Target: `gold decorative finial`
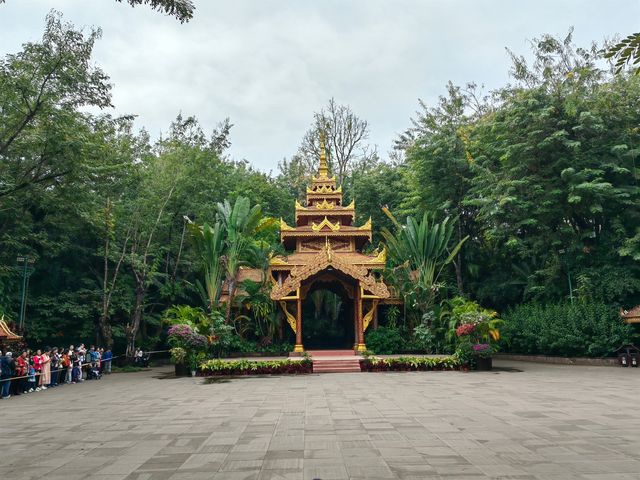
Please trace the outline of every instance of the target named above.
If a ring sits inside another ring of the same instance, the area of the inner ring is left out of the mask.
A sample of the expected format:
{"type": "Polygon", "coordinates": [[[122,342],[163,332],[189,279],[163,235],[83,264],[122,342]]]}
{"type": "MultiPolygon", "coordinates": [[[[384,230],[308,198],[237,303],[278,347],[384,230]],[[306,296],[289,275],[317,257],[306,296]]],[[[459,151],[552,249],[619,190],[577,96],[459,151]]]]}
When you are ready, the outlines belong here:
{"type": "Polygon", "coordinates": [[[325,136],[324,132],[320,132],[320,164],[318,172],[319,174],[319,178],[328,178],[329,171],[327,162],[326,158],[325,141],[325,136]]]}

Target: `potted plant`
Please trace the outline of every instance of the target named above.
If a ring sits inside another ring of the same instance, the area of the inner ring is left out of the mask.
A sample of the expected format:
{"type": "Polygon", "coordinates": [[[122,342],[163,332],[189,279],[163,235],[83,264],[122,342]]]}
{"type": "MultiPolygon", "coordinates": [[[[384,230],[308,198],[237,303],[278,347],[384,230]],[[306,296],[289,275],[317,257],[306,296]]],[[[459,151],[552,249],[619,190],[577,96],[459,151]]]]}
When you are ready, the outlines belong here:
{"type": "Polygon", "coordinates": [[[175,372],[177,376],[187,376],[190,370],[192,376],[194,376],[200,362],[206,358],[206,351],[208,347],[208,341],[206,337],[197,333],[188,324],[177,324],[168,329],[168,343],[172,347],[170,351],[172,360],[175,365],[175,372]]]}
{"type": "Polygon", "coordinates": [[[495,311],[482,308],[475,302],[463,300],[454,308],[453,331],[457,339],[456,354],[462,365],[479,370],[492,370],[492,356],[497,350],[497,343],[500,338],[500,334],[497,327],[502,321],[498,319],[495,311]]]}
{"type": "Polygon", "coordinates": [[[186,362],[186,350],[181,347],[174,347],[170,349],[171,360],[174,364],[175,376],[189,376],[189,371],[186,362]]]}
{"type": "Polygon", "coordinates": [[[492,346],[488,343],[481,343],[477,344],[473,344],[472,347],[473,351],[473,355],[475,359],[476,370],[481,371],[488,371],[492,370],[492,358],[493,350],[492,346]]]}
{"type": "Polygon", "coordinates": [[[190,370],[192,378],[196,376],[197,370],[200,364],[206,360],[206,351],[208,347],[208,342],[207,337],[193,332],[185,341],[187,354],[186,357],[186,362],[190,370]]]}

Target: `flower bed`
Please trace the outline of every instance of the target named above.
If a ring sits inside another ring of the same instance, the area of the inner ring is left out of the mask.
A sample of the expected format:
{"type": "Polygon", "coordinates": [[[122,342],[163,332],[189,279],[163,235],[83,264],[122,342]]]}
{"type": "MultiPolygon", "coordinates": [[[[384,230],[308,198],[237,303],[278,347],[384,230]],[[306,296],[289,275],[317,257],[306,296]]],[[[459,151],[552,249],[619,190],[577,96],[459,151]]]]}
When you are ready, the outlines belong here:
{"type": "Polygon", "coordinates": [[[399,371],[432,371],[455,370],[459,369],[461,364],[459,360],[453,356],[447,357],[409,357],[387,358],[381,358],[371,357],[360,360],[360,367],[362,372],[399,371]]]}
{"type": "Polygon", "coordinates": [[[273,374],[303,374],[312,373],[312,360],[305,358],[301,360],[275,360],[267,361],[237,360],[210,360],[201,364],[198,374],[203,376],[220,375],[250,375],[273,374]]]}

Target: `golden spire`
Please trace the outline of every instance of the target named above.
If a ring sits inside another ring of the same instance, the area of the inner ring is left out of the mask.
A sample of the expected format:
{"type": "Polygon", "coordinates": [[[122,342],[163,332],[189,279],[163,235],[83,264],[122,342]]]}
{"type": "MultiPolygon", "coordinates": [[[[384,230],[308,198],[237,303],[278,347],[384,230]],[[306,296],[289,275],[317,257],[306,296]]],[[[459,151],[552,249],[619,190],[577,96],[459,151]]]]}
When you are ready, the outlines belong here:
{"type": "Polygon", "coordinates": [[[319,178],[328,178],[329,171],[327,162],[326,157],[326,153],[324,139],[324,132],[320,132],[320,164],[318,172],[319,174],[319,178]]]}

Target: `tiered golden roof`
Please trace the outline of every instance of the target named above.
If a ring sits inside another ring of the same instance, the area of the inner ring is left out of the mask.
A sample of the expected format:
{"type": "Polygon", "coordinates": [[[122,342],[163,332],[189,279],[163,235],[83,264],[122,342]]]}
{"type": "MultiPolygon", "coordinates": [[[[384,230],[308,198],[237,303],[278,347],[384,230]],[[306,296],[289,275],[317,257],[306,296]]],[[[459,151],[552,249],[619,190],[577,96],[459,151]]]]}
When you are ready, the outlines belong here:
{"type": "Polygon", "coordinates": [[[372,230],[371,218],[361,226],[355,226],[355,202],[351,201],[348,205],[344,206],[342,188],[336,184],[336,176],[330,176],[324,143],[321,139],[320,161],[317,174],[312,176],[306,195],[306,206],[296,200],[295,207],[295,226],[291,226],[281,219],[280,226],[280,238],[286,249],[293,252],[288,255],[273,257],[270,261],[270,270],[284,272],[293,269],[299,270],[312,263],[325,264],[313,261],[329,248],[335,258],[340,258],[341,264],[347,264],[368,270],[384,268],[386,259],[385,252],[375,252],[372,256],[361,252],[363,246],[371,240],[372,230]]]}

